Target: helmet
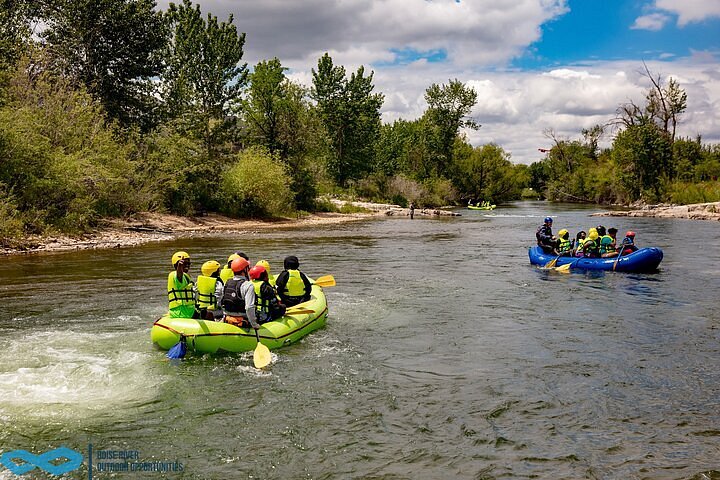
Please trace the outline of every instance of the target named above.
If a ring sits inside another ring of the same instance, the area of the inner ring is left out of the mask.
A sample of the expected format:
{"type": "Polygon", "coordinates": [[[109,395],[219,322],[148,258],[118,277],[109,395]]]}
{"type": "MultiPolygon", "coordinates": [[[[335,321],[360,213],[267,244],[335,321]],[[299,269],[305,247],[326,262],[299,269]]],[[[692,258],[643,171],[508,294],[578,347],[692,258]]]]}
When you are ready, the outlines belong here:
{"type": "Polygon", "coordinates": [[[201,267],[201,271],[204,276],[210,276],[214,273],[220,269],[220,264],[216,261],[212,260],[204,263],[201,267]]]}
{"type": "Polygon", "coordinates": [[[598,233],[596,228],[595,227],[591,227],[588,231],[588,235],[592,234],[594,232],[597,234],[598,233]]]}
{"type": "Polygon", "coordinates": [[[299,268],[299,261],[297,257],[295,256],[289,256],[284,259],[284,266],[285,270],[295,270],[299,268]]]}
{"type": "Polygon", "coordinates": [[[229,267],[234,259],[240,258],[240,256],[234,253],[228,257],[227,263],[229,267]]]}
{"type": "Polygon", "coordinates": [[[626,237],[634,238],[636,234],[632,231],[627,231],[625,234],[626,237]]]}
{"type": "Polygon", "coordinates": [[[185,259],[189,259],[190,258],[189,254],[183,251],[178,251],[172,255],[172,259],[171,262],[173,266],[175,266],[179,260],[185,259]]]}
{"type": "Polygon", "coordinates": [[[270,269],[270,265],[268,261],[263,259],[261,260],[259,260],[256,264],[256,266],[262,266],[269,274],[270,269]]]}
{"type": "Polygon", "coordinates": [[[596,227],[596,229],[599,236],[603,236],[606,234],[606,230],[604,226],[600,225],[596,227]]]}
{"type": "Polygon", "coordinates": [[[236,251],[235,254],[238,255],[243,258],[249,261],[249,257],[245,253],[240,251],[236,251]]]}
{"type": "Polygon", "coordinates": [[[593,229],[592,228],[588,236],[588,238],[591,240],[596,240],[598,237],[599,236],[597,231],[593,229]]]}
{"type": "Polygon", "coordinates": [[[566,237],[569,233],[570,232],[566,229],[563,229],[559,231],[558,234],[559,237],[566,237]]]}
{"type": "Polygon", "coordinates": [[[234,273],[239,273],[243,271],[248,268],[249,264],[248,261],[241,257],[240,257],[233,260],[230,267],[234,273]]]}
{"type": "Polygon", "coordinates": [[[544,222],[547,223],[552,223],[553,221],[551,217],[545,217],[544,222]]]}
{"type": "Polygon", "coordinates": [[[249,270],[249,278],[252,280],[256,280],[261,278],[266,271],[264,267],[259,265],[256,265],[249,270]]]}

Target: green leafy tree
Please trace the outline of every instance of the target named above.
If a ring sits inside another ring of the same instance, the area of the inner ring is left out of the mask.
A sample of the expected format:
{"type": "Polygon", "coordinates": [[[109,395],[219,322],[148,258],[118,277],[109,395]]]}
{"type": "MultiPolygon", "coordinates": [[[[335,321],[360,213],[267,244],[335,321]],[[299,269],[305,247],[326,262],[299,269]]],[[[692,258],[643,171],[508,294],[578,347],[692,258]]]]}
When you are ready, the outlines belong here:
{"type": "Polygon", "coordinates": [[[455,78],[446,85],[433,84],[425,91],[425,99],[428,104],[428,108],[424,115],[427,120],[427,127],[431,129],[437,174],[442,176],[450,174],[448,170],[453,160],[453,150],[456,138],[462,128],[478,129],[481,127],[473,119],[468,116],[477,101],[477,94],[474,89],[467,86],[455,78]]]}
{"type": "Polygon", "coordinates": [[[510,160],[509,154],[496,144],[488,144],[474,148],[466,144],[455,153],[458,163],[455,184],[460,186],[465,198],[488,200],[497,203],[513,199],[519,198],[522,189],[526,186],[529,179],[524,168],[516,168],[510,160]]]}
{"type": "Polygon", "coordinates": [[[194,6],[189,0],[185,0],[181,5],[171,3],[165,16],[170,33],[170,39],[165,56],[167,67],[162,76],[163,89],[165,94],[167,115],[176,121],[184,129],[203,141],[208,157],[217,162],[222,147],[228,139],[234,124],[232,114],[240,105],[242,92],[248,82],[247,64],[240,64],[246,35],[237,31],[231,14],[226,22],[219,22],[216,16],[209,14],[203,19],[199,4],[194,6]]]}
{"type": "Polygon", "coordinates": [[[373,74],[365,75],[364,67],[360,67],[347,79],[343,66],[334,66],[331,58],[327,53],[319,59],[317,70],[313,69],[313,86],[310,96],[316,101],[319,113],[332,145],[332,154],[328,161],[327,168],[334,180],[340,185],[345,186],[349,180],[361,178],[372,170],[374,163],[375,145],[380,129],[380,109],[383,103],[383,95],[374,93],[373,74]]]}
{"type": "Polygon", "coordinates": [[[630,200],[636,200],[644,196],[649,200],[655,201],[661,198],[664,180],[669,177],[668,173],[672,159],[672,151],[669,139],[654,122],[631,126],[618,134],[613,144],[612,158],[617,166],[620,181],[630,200]]]}
{"type": "Polygon", "coordinates": [[[250,76],[250,84],[246,100],[244,104],[244,110],[249,137],[257,143],[264,146],[272,153],[280,152],[283,148],[280,142],[280,123],[287,107],[286,97],[288,92],[288,82],[284,73],[287,69],[283,67],[278,59],[275,58],[271,60],[259,62],[250,76]]]}
{"type": "Polygon", "coordinates": [[[42,18],[48,26],[42,35],[54,57],[57,68],[83,86],[96,98],[100,100],[107,114],[124,126],[138,125],[148,129],[156,119],[157,102],[152,79],[160,73],[162,65],[159,53],[167,38],[161,14],[155,10],[155,0],[42,0],[42,18]]]}

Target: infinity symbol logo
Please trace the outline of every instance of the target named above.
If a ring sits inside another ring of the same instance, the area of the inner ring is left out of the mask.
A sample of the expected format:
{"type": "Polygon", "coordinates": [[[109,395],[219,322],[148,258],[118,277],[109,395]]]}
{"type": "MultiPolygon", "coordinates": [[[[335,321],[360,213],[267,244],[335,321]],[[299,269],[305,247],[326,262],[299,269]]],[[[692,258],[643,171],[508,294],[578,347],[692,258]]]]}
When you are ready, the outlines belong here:
{"type": "Polygon", "coordinates": [[[36,468],[44,470],[53,475],[61,475],[76,469],[80,466],[83,460],[83,456],[75,451],[65,447],[61,447],[39,455],[33,454],[25,450],[16,450],[2,454],[0,457],[0,462],[11,471],[14,475],[22,475],[36,468]],[[66,460],[61,463],[56,462],[62,459],[66,460]],[[16,462],[20,459],[21,463],[16,462]]]}

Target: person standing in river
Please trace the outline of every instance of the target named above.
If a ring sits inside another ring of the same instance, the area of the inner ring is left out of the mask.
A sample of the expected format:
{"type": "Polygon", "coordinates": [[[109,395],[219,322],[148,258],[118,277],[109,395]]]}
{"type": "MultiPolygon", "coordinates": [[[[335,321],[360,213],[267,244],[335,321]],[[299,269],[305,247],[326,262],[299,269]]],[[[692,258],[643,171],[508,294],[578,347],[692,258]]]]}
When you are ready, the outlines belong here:
{"type": "Polygon", "coordinates": [[[415,207],[413,202],[411,202],[409,206],[409,212],[411,221],[414,217],[414,213],[415,207]]]}

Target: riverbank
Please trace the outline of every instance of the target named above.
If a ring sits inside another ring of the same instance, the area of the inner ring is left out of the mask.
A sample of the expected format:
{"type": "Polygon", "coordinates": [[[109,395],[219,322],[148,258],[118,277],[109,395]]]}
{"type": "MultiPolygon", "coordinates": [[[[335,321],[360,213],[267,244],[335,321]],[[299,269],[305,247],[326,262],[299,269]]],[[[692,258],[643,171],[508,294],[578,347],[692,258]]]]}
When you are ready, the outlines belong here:
{"type": "Polygon", "coordinates": [[[591,216],[624,217],[647,217],[668,218],[702,220],[711,220],[720,221],[720,202],[712,202],[708,203],[683,205],[647,205],[637,210],[619,211],[611,211],[595,213],[591,216]]]}
{"type": "MultiPolygon", "coordinates": [[[[55,235],[51,236],[29,236],[18,241],[15,247],[0,247],[0,255],[24,254],[28,253],[96,249],[120,248],[184,237],[222,235],[229,233],[242,234],[256,234],[266,231],[290,228],[307,228],[362,220],[379,216],[409,216],[409,210],[396,205],[345,201],[332,199],[332,203],[339,208],[346,204],[365,209],[365,212],[347,213],[330,212],[306,214],[292,218],[284,218],[268,220],[246,219],[236,219],[213,213],[202,216],[188,217],[158,213],[143,213],[127,219],[106,219],[99,228],[92,232],[78,236],[55,235]]],[[[445,210],[429,209],[415,209],[415,216],[426,217],[445,215],[459,215],[445,210]]]]}

